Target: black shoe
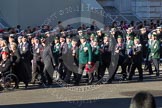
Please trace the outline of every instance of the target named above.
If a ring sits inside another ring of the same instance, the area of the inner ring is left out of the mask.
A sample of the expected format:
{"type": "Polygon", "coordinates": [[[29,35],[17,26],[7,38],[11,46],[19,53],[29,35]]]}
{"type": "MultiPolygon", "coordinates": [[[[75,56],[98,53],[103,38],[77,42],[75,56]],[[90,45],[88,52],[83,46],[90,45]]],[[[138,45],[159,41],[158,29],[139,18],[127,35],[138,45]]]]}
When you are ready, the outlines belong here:
{"type": "Polygon", "coordinates": [[[92,85],[92,82],[88,82],[87,85],[92,85]]]}
{"type": "Polygon", "coordinates": [[[19,89],[19,86],[17,85],[15,85],[14,89],[19,89]]]}
{"type": "Polygon", "coordinates": [[[48,82],[47,84],[48,86],[52,86],[54,84],[52,82],[48,82]]]}
{"type": "Polygon", "coordinates": [[[157,71],[156,76],[157,77],[161,76],[160,75],[157,71]]]}
{"type": "Polygon", "coordinates": [[[70,84],[70,80],[66,81],[68,80],[64,80],[65,83],[70,84]]]}
{"type": "Polygon", "coordinates": [[[79,86],[79,82],[75,82],[74,85],[75,86],[79,86]]]}
{"type": "Polygon", "coordinates": [[[104,84],[101,80],[95,83],[99,85],[101,84],[104,84]]]}
{"type": "Polygon", "coordinates": [[[28,83],[26,84],[25,85],[25,89],[29,88],[28,87],[28,83]]]}
{"type": "Polygon", "coordinates": [[[34,84],[35,84],[35,81],[32,81],[29,83],[34,84]]]}
{"type": "Polygon", "coordinates": [[[143,82],[143,78],[140,78],[139,80],[138,78],[138,82],[143,82]]]}
{"type": "Polygon", "coordinates": [[[0,91],[3,91],[4,89],[0,84],[0,91]]]}
{"type": "Polygon", "coordinates": [[[112,80],[108,80],[105,84],[112,84],[112,80]]]}
{"type": "Polygon", "coordinates": [[[149,72],[149,75],[152,75],[153,73],[154,72],[149,72]]]}
{"type": "Polygon", "coordinates": [[[128,79],[130,82],[132,79],[132,77],[129,76],[128,79]]]}
{"type": "Polygon", "coordinates": [[[127,81],[127,79],[128,78],[124,77],[123,76],[122,81],[127,81]]]}

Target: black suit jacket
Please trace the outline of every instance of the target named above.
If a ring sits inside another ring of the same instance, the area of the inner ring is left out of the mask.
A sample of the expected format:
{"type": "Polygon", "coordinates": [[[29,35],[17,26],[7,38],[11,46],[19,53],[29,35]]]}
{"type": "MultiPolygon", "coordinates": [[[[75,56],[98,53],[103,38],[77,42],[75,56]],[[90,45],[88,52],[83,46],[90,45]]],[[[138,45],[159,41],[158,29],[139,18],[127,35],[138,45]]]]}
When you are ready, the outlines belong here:
{"type": "Polygon", "coordinates": [[[5,73],[10,71],[11,67],[11,63],[10,59],[8,59],[4,61],[4,60],[1,61],[0,66],[0,72],[5,73]]]}

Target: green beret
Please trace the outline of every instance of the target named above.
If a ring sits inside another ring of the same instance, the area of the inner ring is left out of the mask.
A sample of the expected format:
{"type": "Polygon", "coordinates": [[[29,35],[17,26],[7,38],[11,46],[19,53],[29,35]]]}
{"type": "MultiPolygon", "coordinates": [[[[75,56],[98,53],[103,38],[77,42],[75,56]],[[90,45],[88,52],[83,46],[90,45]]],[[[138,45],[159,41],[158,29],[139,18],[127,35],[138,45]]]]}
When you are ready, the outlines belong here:
{"type": "Polygon", "coordinates": [[[92,33],[90,36],[91,37],[95,37],[95,34],[92,33]]]}
{"type": "Polygon", "coordinates": [[[94,42],[98,42],[98,39],[96,38],[95,37],[94,42]]]}
{"type": "Polygon", "coordinates": [[[134,37],[134,40],[139,40],[139,38],[138,37],[134,37]]]}
{"type": "Polygon", "coordinates": [[[118,35],[118,38],[122,38],[122,36],[120,35],[118,35]]]}
{"type": "Polygon", "coordinates": [[[104,34],[104,38],[107,37],[109,37],[109,35],[105,33],[104,34]]]}
{"type": "Polygon", "coordinates": [[[54,40],[59,40],[59,37],[55,37],[54,40]]]}
{"type": "Polygon", "coordinates": [[[79,41],[75,38],[74,38],[71,40],[76,42],[79,41]]]}
{"type": "Polygon", "coordinates": [[[152,34],[152,36],[157,37],[157,34],[152,34]]]}
{"type": "Polygon", "coordinates": [[[71,36],[69,35],[65,38],[69,38],[70,40],[71,36]]]}
{"type": "Polygon", "coordinates": [[[85,39],[85,36],[80,36],[80,39],[85,39]]]}

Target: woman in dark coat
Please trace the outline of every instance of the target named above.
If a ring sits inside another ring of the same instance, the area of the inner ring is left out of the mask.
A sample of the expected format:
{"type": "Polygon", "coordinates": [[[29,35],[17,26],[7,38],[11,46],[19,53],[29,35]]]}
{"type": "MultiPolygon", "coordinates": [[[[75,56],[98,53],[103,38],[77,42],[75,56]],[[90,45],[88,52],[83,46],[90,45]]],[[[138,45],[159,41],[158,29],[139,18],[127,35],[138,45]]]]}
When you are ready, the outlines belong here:
{"type": "Polygon", "coordinates": [[[47,78],[48,83],[50,86],[53,82],[52,83],[53,79],[53,74],[55,69],[56,63],[53,56],[52,50],[52,46],[50,45],[46,46],[45,46],[42,56],[42,60],[44,63],[44,72],[47,78]]]}
{"type": "Polygon", "coordinates": [[[28,86],[28,81],[29,83],[28,79],[29,81],[28,75],[29,74],[24,71],[25,69],[24,70],[23,60],[21,59],[20,52],[18,51],[16,43],[12,43],[10,46],[11,49],[9,50],[11,50],[10,53],[11,51],[10,56],[11,59],[13,72],[18,78],[18,83],[16,84],[16,88],[19,88],[19,83],[20,81],[24,82],[26,87],[28,86]]]}
{"type": "Polygon", "coordinates": [[[25,84],[25,88],[29,87],[28,86],[28,84],[31,80],[32,76],[32,70],[31,66],[32,68],[31,61],[31,56],[30,45],[27,41],[27,37],[24,36],[22,39],[22,45],[20,49],[21,61],[20,60],[21,64],[21,65],[23,69],[21,69],[23,73],[23,81],[25,84]]]}
{"type": "MultiPolygon", "coordinates": [[[[20,63],[20,55],[17,49],[17,47],[16,43],[12,43],[10,46],[10,51],[11,49],[10,53],[11,51],[10,56],[12,64],[12,70],[14,74],[18,77],[18,81],[20,78],[19,72],[20,70],[20,66],[21,68],[20,63]]],[[[18,82],[15,87],[18,88],[19,86],[19,82],[18,82]]]]}

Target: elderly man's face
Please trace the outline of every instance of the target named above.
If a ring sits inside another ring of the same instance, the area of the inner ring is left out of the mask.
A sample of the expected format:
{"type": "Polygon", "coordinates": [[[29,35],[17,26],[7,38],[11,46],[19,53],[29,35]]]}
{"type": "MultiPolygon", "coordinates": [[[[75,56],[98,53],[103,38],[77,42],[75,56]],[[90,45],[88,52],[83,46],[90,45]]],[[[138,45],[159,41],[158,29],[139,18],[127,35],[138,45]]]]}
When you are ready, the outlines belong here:
{"type": "Polygon", "coordinates": [[[132,31],[131,30],[127,30],[127,34],[130,34],[132,31]]]}
{"type": "Polygon", "coordinates": [[[122,43],[122,38],[118,38],[117,41],[118,43],[122,43]]]}
{"type": "Polygon", "coordinates": [[[94,39],[93,35],[92,37],[91,35],[90,40],[93,41],[94,39]]]}
{"type": "Polygon", "coordinates": [[[8,58],[8,55],[4,54],[2,54],[2,59],[4,60],[8,58]]]}
{"type": "Polygon", "coordinates": [[[100,36],[102,35],[102,32],[101,31],[97,31],[97,35],[100,36]]]}
{"type": "Polygon", "coordinates": [[[71,42],[71,39],[70,38],[66,38],[66,42],[69,43],[71,42]]]}
{"type": "Polygon", "coordinates": [[[160,29],[157,29],[156,31],[159,35],[161,33],[160,29]]]}
{"type": "Polygon", "coordinates": [[[146,32],[146,30],[141,30],[141,34],[147,33],[146,32]]]}
{"type": "Polygon", "coordinates": [[[148,39],[151,39],[152,38],[150,33],[149,35],[148,33],[148,39]]]}
{"type": "Polygon", "coordinates": [[[111,34],[114,35],[115,35],[115,31],[112,31],[111,34]]]}
{"type": "Polygon", "coordinates": [[[45,35],[48,37],[51,35],[48,33],[45,35]]]}
{"type": "Polygon", "coordinates": [[[21,43],[22,42],[22,38],[19,38],[18,41],[18,43],[21,43]]]}
{"type": "Polygon", "coordinates": [[[134,44],[139,44],[139,40],[137,39],[135,39],[134,42],[134,44]]]}
{"type": "Polygon", "coordinates": [[[104,37],[104,43],[105,43],[109,42],[109,38],[108,37],[104,37]]]}
{"type": "Polygon", "coordinates": [[[72,45],[74,48],[77,44],[77,42],[76,41],[72,41],[72,45]]]}
{"type": "Polygon", "coordinates": [[[65,32],[61,32],[62,37],[63,36],[66,36],[66,33],[65,32]]]}
{"type": "Polygon", "coordinates": [[[132,38],[129,36],[126,37],[128,41],[129,40],[132,38]]]}
{"type": "Polygon", "coordinates": [[[14,39],[10,37],[9,38],[9,43],[13,42],[14,39]]]}
{"type": "Polygon", "coordinates": [[[82,36],[84,34],[82,33],[84,32],[80,31],[78,32],[79,36],[82,36]]]}
{"type": "Polygon", "coordinates": [[[80,42],[83,43],[85,42],[85,39],[80,39],[80,42]]]}
{"type": "Polygon", "coordinates": [[[55,44],[59,43],[59,40],[55,39],[54,42],[55,44]]]}
{"type": "Polygon", "coordinates": [[[26,38],[22,38],[22,42],[26,42],[28,40],[26,38]]]}
{"type": "Polygon", "coordinates": [[[60,42],[64,42],[66,40],[64,38],[60,38],[60,42]]]}
{"type": "Polygon", "coordinates": [[[39,43],[39,40],[38,39],[34,39],[34,43],[37,44],[39,43]]]}

